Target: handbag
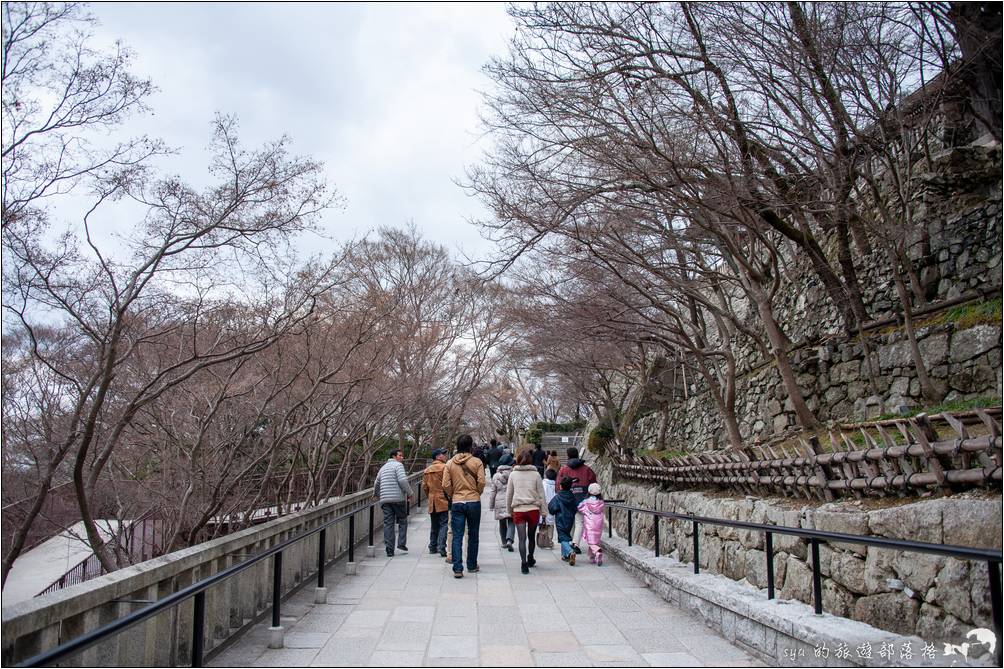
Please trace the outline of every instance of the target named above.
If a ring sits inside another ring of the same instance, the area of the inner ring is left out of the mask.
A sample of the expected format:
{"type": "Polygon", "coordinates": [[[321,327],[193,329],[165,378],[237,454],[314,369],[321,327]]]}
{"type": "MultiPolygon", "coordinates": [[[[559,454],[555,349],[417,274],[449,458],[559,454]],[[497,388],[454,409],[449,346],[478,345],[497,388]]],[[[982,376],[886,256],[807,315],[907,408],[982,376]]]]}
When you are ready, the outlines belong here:
{"type": "Polygon", "coordinates": [[[553,525],[542,524],[538,527],[537,536],[537,546],[544,548],[550,549],[554,547],[552,532],[553,525]]]}

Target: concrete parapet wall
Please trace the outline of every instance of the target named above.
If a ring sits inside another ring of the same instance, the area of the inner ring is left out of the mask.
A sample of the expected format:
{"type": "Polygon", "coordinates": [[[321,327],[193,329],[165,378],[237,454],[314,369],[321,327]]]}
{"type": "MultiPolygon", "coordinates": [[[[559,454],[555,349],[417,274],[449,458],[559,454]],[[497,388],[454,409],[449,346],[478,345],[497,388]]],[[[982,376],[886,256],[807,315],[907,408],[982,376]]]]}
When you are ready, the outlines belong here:
{"type": "MultiPolygon", "coordinates": [[[[52,593],[6,607],[2,611],[2,665],[12,665],[122,617],[302,533],[320,527],[345,512],[364,508],[372,498],[372,489],[366,489],[318,507],[307,509],[215,540],[184,549],[52,593]]],[[[61,663],[66,666],[173,666],[190,664],[193,605],[192,598],[92,647],[61,663]]],[[[209,653],[272,606],[272,559],[267,559],[206,590],[205,653],[209,653]]],[[[293,591],[317,571],[319,537],[318,533],[283,550],[283,595],[293,591]]],[[[325,562],[329,562],[346,553],[349,543],[347,519],[326,530],[325,562]]],[[[368,514],[363,513],[356,519],[354,545],[368,537],[368,514]]]]}
{"type": "MultiPolygon", "coordinates": [[[[629,572],[666,600],[698,616],[728,641],[757,656],[770,666],[822,666],[843,667],[866,666],[993,666],[988,652],[966,663],[959,655],[944,656],[942,643],[934,644],[934,659],[924,658],[923,649],[933,641],[916,636],[896,634],[856,621],[828,614],[816,615],[810,606],[800,602],[783,599],[768,600],[765,591],[715,574],[694,574],[692,565],[682,563],[672,557],[655,558],[651,548],[627,545],[626,540],[616,537],[603,541],[605,550],[624,565],[629,572]],[[884,648],[890,652],[890,657],[880,654],[884,648]]],[[[964,635],[951,643],[960,644],[966,641],[964,635]]]]}

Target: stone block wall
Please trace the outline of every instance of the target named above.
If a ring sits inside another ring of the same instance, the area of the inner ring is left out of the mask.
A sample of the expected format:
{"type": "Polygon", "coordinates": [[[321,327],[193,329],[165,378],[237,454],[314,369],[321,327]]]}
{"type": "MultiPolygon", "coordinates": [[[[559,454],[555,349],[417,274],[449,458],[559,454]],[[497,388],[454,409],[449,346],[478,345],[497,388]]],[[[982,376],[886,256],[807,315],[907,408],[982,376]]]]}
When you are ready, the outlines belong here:
{"type": "MultiPolygon", "coordinates": [[[[873,337],[872,343],[877,371],[875,392],[870,388],[867,378],[863,348],[858,341],[829,344],[801,351],[795,358],[798,381],[806,395],[807,404],[821,421],[860,421],[885,413],[896,413],[902,407],[916,407],[924,404],[909,352],[909,344],[903,331],[897,330],[873,337]]],[[[1002,333],[1000,324],[982,324],[962,330],[951,323],[927,326],[917,330],[919,343],[932,379],[948,387],[947,400],[968,399],[984,396],[1000,396],[1002,384],[1002,333]]],[[[666,448],[682,451],[696,451],[726,446],[726,435],[709,394],[703,393],[642,417],[635,425],[634,443],[641,448],[666,448]],[[665,443],[657,442],[665,420],[665,443]]],[[[737,414],[744,439],[761,438],[784,431],[796,424],[793,409],[774,366],[769,365],[739,379],[737,385],[737,414]]]]}
{"type": "MultiPolygon", "coordinates": [[[[971,628],[992,628],[987,563],[850,544],[821,545],[820,553],[823,578],[823,611],[902,635],[916,635],[926,640],[958,642],[971,628]]],[[[737,498],[692,491],[662,491],[655,488],[610,481],[610,468],[601,461],[596,469],[608,499],[625,499],[627,504],[671,512],[785,526],[1001,550],[1002,502],[1000,494],[977,493],[871,508],[858,501],[816,505],[784,499],[737,498]]],[[[767,585],[767,559],[763,533],[701,525],[699,556],[701,569],[764,589],[767,585]]],[[[774,535],[773,556],[777,597],[812,604],[812,567],[808,541],[795,537],[774,535]]],[[[660,520],[660,552],[684,562],[693,562],[692,523],[660,520]]],[[[632,541],[654,549],[653,516],[635,513],[632,541]]],[[[623,537],[627,536],[626,513],[614,513],[614,531],[623,537]]]]}
{"type": "MultiPolygon", "coordinates": [[[[930,300],[950,300],[972,291],[983,291],[1000,285],[1002,266],[1002,209],[1000,186],[986,194],[974,206],[964,200],[940,202],[940,208],[930,208],[926,216],[925,239],[916,239],[907,252],[930,300]]],[[[779,319],[792,341],[802,341],[841,331],[841,322],[823,287],[806,263],[797,263],[791,274],[790,289],[779,292],[775,307],[779,319]]],[[[871,317],[877,319],[893,315],[899,311],[899,300],[887,268],[889,262],[881,248],[874,244],[866,252],[854,243],[854,264],[862,291],[862,298],[871,317]]]]}
{"type": "MultiPolygon", "coordinates": [[[[785,275],[785,284],[776,297],[775,314],[792,342],[823,342],[792,351],[792,361],[808,404],[820,420],[859,420],[924,404],[903,329],[869,333],[877,388],[870,387],[862,342],[844,335],[838,314],[817,277],[804,262],[796,261],[785,275]]],[[[1002,218],[1000,186],[971,200],[946,200],[928,208],[925,240],[918,240],[910,250],[915,269],[932,302],[952,299],[975,292],[998,298],[1002,277],[1002,218]]],[[[1001,323],[964,328],[948,323],[918,328],[921,351],[933,379],[945,387],[947,401],[1002,394],[1001,323]]],[[[637,422],[634,436],[635,446],[685,451],[716,449],[728,445],[717,409],[700,379],[690,378],[689,399],[666,403],[656,397],[648,404],[657,409],[637,422]]],[[[735,348],[738,368],[736,411],[744,438],[768,438],[796,425],[796,418],[773,362],[740,341],[735,348]]],[[[875,244],[866,252],[856,245],[855,265],[869,316],[877,320],[898,315],[899,304],[883,253],[875,244]]]]}

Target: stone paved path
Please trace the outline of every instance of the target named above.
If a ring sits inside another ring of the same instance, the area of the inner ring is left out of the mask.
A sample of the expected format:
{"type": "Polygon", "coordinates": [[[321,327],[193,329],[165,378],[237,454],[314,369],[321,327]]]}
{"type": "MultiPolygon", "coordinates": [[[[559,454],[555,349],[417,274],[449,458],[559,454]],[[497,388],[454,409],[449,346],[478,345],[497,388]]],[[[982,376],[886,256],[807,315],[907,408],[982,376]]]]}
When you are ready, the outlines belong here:
{"type": "Polygon", "coordinates": [[[209,666],[538,666],[561,667],[596,666],[765,666],[688,614],[674,608],[639,583],[612,560],[598,568],[583,559],[573,568],[561,561],[559,549],[537,551],[538,566],[528,576],[520,573],[519,552],[510,553],[502,549],[492,514],[484,503],[479,554],[480,572],[455,580],[443,558],[427,553],[429,518],[424,509],[411,515],[408,538],[411,553],[385,557],[382,545],[377,545],[377,558],[365,558],[365,547],[357,552],[358,575],[346,576],[341,563],[327,572],[328,604],[314,605],[314,588],[307,586],[284,604],[285,649],[268,650],[268,621],[255,626],[232,646],[215,658],[209,666]]]}

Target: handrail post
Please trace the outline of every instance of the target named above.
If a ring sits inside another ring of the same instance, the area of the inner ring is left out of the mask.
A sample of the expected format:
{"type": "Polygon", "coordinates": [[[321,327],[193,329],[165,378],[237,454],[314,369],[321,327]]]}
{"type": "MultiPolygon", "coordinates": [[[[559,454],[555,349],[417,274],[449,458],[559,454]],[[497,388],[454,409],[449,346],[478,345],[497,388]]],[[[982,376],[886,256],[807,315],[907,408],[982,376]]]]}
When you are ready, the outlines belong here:
{"type": "Polygon", "coordinates": [[[627,511],[627,533],[628,535],[627,540],[628,546],[633,546],[633,529],[632,514],[632,510],[629,508],[627,511]]]}
{"type": "Polygon", "coordinates": [[[355,562],[354,557],[355,524],[355,513],[349,516],[348,522],[349,526],[348,553],[348,562],[353,563],[355,562]]]}
{"type": "Polygon", "coordinates": [[[315,591],[315,604],[325,604],[327,601],[327,589],[325,585],[324,575],[325,569],[326,535],[326,528],[322,528],[319,533],[317,563],[317,585],[315,591]]]}
{"type": "Polygon", "coordinates": [[[694,566],[694,573],[699,575],[700,571],[699,546],[699,523],[695,519],[693,522],[693,530],[692,534],[693,542],[694,566]]]}
{"type": "Polygon", "coordinates": [[[997,641],[997,645],[996,658],[997,664],[1001,664],[1002,654],[1002,615],[1002,587],[1000,571],[1001,564],[992,560],[987,562],[989,580],[992,615],[992,619],[997,641]]]}
{"type": "Polygon", "coordinates": [[[775,598],[775,580],[773,556],[773,533],[768,530],[765,534],[765,548],[767,564],[767,579],[768,599],[771,600],[775,598]]]}
{"type": "Polygon", "coordinates": [[[191,655],[191,667],[203,667],[204,643],[205,613],[205,591],[200,591],[194,597],[193,625],[191,655]]]}
{"type": "Polygon", "coordinates": [[[369,523],[368,528],[368,538],[367,557],[375,557],[374,536],[374,524],[375,504],[371,503],[369,506],[368,519],[369,523]]]}
{"type": "Polygon", "coordinates": [[[660,557],[660,535],[659,516],[655,515],[653,516],[654,536],[654,541],[655,557],[660,557]]]}
{"type": "Polygon", "coordinates": [[[324,575],[326,540],[326,528],[322,528],[319,533],[317,565],[318,570],[317,587],[320,588],[325,588],[324,575]]]}
{"type": "Polygon", "coordinates": [[[812,555],[813,581],[813,599],[815,612],[818,616],[822,614],[822,598],[821,575],[819,540],[815,538],[810,539],[812,555]]]}
{"type": "Polygon", "coordinates": [[[278,551],[273,557],[273,593],[272,612],[272,626],[269,628],[270,636],[268,647],[275,649],[282,648],[284,645],[283,641],[284,631],[280,623],[280,617],[281,611],[280,606],[281,600],[283,551],[278,551]]]}
{"type": "Polygon", "coordinates": [[[354,555],[355,533],[355,511],[348,516],[348,548],[347,546],[348,560],[346,566],[346,575],[353,575],[357,573],[357,567],[354,555]]]}
{"type": "Polygon", "coordinates": [[[612,524],[612,512],[613,508],[608,506],[607,511],[607,515],[608,537],[612,539],[612,533],[613,529],[612,524]]]}

